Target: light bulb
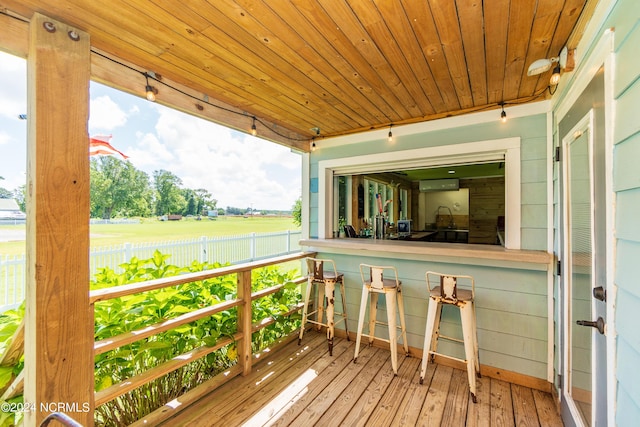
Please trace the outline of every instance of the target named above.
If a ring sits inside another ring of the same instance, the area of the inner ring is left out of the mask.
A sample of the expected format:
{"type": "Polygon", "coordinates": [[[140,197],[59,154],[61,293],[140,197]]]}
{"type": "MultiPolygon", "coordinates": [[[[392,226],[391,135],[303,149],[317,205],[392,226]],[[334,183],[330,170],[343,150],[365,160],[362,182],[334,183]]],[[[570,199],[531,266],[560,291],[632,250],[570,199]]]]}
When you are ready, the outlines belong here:
{"type": "Polygon", "coordinates": [[[155,91],[153,87],[153,86],[148,85],[145,87],[146,93],[146,99],[149,101],[153,102],[156,100],[155,91]]]}
{"type": "Polygon", "coordinates": [[[553,86],[557,85],[559,83],[560,77],[560,66],[558,65],[553,69],[553,73],[550,79],[550,85],[553,86]]]}
{"type": "Polygon", "coordinates": [[[151,102],[154,102],[156,99],[157,89],[149,84],[149,75],[145,72],[144,75],[146,83],[145,89],[146,95],[146,99],[151,102]]]}

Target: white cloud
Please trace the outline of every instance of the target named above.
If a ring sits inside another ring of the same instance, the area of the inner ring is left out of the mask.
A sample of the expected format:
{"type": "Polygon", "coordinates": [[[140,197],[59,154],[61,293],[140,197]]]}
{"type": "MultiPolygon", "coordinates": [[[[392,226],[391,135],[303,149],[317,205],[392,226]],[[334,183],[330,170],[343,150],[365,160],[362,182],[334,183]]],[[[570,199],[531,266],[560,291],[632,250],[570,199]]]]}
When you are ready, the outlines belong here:
{"type": "Polygon", "coordinates": [[[124,126],[127,121],[127,114],[108,96],[101,96],[90,100],[90,110],[89,127],[90,131],[110,131],[118,127],[124,126]]]}
{"type": "MultiPolygon", "coordinates": [[[[138,133],[136,136],[137,142],[137,146],[132,148],[127,148],[122,150],[129,158],[136,168],[140,169],[146,172],[151,176],[151,171],[159,169],[166,169],[166,165],[173,163],[175,157],[167,147],[159,141],[155,134],[149,133],[138,133]]],[[[118,145],[114,141],[114,146],[118,145]]]]}
{"type": "MultiPolygon", "coordinates": [[[[98,84],[91,84],[98,96],[90,100],[89,130],[91,135],[99,133],[113,133],[113,146],[127,155],[135,167],[148,173],[151,178],[153,170],[164,169],[170,171],[182,179],[184,186],[190,188],[205,188],[217,199],[219,208],[230,206],[244,208],[252,206],[258,209],[290,209],[301,193],[301,158],[287,148],[155,104],[132,99],[128,95],[98,84]]],[[[26,140],[26,123],[17,118],[18,114],[26,113],[26,61],[0,52],[0,123],[4,123],[0,132],[0,169],[5,178],[4,187],[13,188],[24,182],[26,147],[20,141],[26,140]]]]}
{"type": "Polygon", "coordinates": [[[159,107],[160,116],[156,126],[159,143],[155,148],[175,155],[164,167],[181,178],[185,187],[192,188],[206,188],[218,201],[218,207],[232,206],[242,208],[253,206],[260,209],[290,209],[295,201],[300,195],[300,156],[291,152],[288,148],[233,131],[224,127],[171,110],[159,107]]]}
{"type": "Polygon", "coordinates": [[[26,96],[26,60],[6,53],[0,52],[0,74],[2,82],[0,86],[0,115],[18,121],[18,115],[27,113],[26,96]]]}
{"type": "Polygon", "coordinates": [[[8,144],[11,139],[11,136],[5,132],[4,131],[0,131],[0,145],[8,144]]]}

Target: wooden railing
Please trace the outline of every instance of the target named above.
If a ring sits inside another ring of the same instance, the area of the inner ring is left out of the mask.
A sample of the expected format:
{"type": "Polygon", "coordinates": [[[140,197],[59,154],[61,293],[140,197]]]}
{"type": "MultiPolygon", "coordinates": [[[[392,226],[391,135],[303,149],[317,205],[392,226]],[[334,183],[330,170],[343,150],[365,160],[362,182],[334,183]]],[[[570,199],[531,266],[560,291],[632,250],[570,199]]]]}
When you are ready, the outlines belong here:
{"type": "MultiPolygon", "coordinates": [[[[233,274],[237,274],[237,297],[208,307],[201,308],[162,322],[95,342],[94,353],[97,355],[178,327],[232,308],[237,307],[238,315],[237,331],[233,336],[221,339],[213,346],[202,346],[188,352],[135,376],[95,393],[95,407],[99,406],[149,382],[161,377],[223,347],[235,342],[238,350],[238,363],[224,374],[223,378],[215,378],[215,384],[220,385],[238,375],[246,375],[251,372],[253,356],[252,351],[252,333],[260,330],[274,323],[276,319],[266,318],[252,325],[252,301],[259,299],[280,291],[284,285],[279,285],[251,293],[251,272],[255,269],[301,259],[313,255],[312,251],[299,253],[199,272],[91,291],[90,300],[92,307],[98,302],[130,295],[233,274]]],[[[198,399],[199,393],[191,393],[180,401],[185,407],[189,400],[198,399]]],[[[301,303],[281,315],[288,316],[302,309],[301,303]]],[[[145,418],[145,425],[153,424],[152,417],[145,418]]],[[[306,279],[302,277],[295,281],[299,283],[306,279]]]]}
{"type": "MultiPolygon", "coordinates": [[[[230,344],[236,341],[238,349],[238,364],[209,381],[201,389],[189,391],[180,398],[182,408],[208,392],[239,375],[245,375],[251,372],[253,356],[251,348],[252,334],[276,322],[272,317],[263,319],[252,325],[252,302],[280,291],[285,285],[278,285],[251,293],[251,272],[255,269],[297,260],[310,256],[315,256],[315,252],[302,252],[294,254],[172,277],[90,291],[90,303],[92,308],[98,302],[125,296],[233,274],[237,274],[237,298],[192,311],[162,322],[95,342],[93,354],[98,355],[120,347],[238,306],[238,331],[231,337],[221,339],[213,346],[203,346],[178,356],[162,364],[95,393],[95,407],[101,405],[230,344]]],[[[24,320],[10,341],[9,347],[0,361],[0,365],[10,365],[24,354],[24,320]]],[[[24,388],[24,370],[14,380],[2,393],[2,400],[9,399],[22,393],[24,388]]],[[[154,425],[169,414],[166,406],[136,423],[147,426],[154,425]]],[[[289,316],[301,310],[303,303],[299,303],[280,316],[289,316]]],[[[294,281],[300,283],[306,280],[304,276],[294,281]]]]}

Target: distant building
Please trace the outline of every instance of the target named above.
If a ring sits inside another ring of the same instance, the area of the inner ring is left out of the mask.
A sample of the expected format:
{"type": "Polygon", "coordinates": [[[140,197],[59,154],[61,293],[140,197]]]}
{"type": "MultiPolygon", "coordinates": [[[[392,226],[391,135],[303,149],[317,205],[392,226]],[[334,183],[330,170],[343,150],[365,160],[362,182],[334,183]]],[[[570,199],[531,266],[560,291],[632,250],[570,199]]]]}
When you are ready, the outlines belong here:
{"type": "Polygon", "coordinates": [[[26,220],[26,214],[20,210],[19,206],[14,199],[0,199],[0,219],[13,219],[11,220],[19,219],[26,220]]]}

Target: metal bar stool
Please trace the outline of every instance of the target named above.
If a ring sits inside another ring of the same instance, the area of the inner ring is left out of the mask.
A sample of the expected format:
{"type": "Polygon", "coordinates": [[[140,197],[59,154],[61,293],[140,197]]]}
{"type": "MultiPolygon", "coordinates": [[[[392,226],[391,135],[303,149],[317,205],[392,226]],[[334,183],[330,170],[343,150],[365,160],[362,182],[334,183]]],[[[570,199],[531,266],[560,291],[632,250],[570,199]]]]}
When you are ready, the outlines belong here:
{"type": "Polygon", "coordinates": [[[369,346],[373,343],[375,336],[375,325],[379,324],[388,326],[389,340],[378,338],[382,341],[389,342],[390,346],[392,366],[394,374],[397,375],[398,364],[397,357],[397,341],[396,304],[399,311],[403,346],[406,356],[409,356],[404,313],[404,305],[401,290],[401,282],[398,278],[397,269],[391,266],[375,266],[361,263],[360,270],[363,286],[358,324],[357,337],[354,358],[356,364],[359,352],[362,335],[369,337],[369,346]],[[387,302],[387,324],[376,320],[378,298],[379,294],[384,294],[387,302]],[[369,321],[368,334],[363,334],[364,319],[367,305],[367,299],[369,299],[369,321]],[[394,279],[385,279],[382,274],[386,271],[393,272],[394,279]],[[364,277],[367,270],[367,278],[364,277]]]}
{"type": "Polygon", "coordinates": [[[467,367],[468,381],[473,402],[477,403],[476,390],[476,377],[481,378],[480,370],[474,297],[475,297],[475,286],[473,276],[443,274],[429,271],[425,274],[429,293],[429,301],[420,378],[420,384],[422,384],[426,373],[427,360],[434,361],[435,354],[465,363],[467,367]],[[463,340],[445,336],[440,334],[440,323],[443,303],[459,307],[463,333],[463,340]],[[465,351],[465,360],[436,352],[439,338],[463,343],[465,351]],[[458,287],[459,281],[467,286],[463,289],[458,287]]]}
{"type": "Polygon", "coordinates": [[[349,340],[347,325],[346,304],[344,286],[344,275],[337,272],[334,260],[326,259],[306,258],[308,273],[307,277],[308,281],[298,342],[299,346],[302,340],[306,324],[309,323],[316,325],[318,331],[323,326],[327,327],[327,337],[329,350],[329,354],[332,355],[335,328],[334,315],[338,315],[342,318],[337,323],[344,322],[347,340],[349,340]],[[339,284],[342,301],[342,313],[335,313],[335,291],[336,283],[339,284]],[[314,311],[308,312],[309,303],[313,286],[316,285],[318,291],[317,306],[314,311]],[[324,266],[325,262],[332,265],[330,271],[325,271],[324,266]],[[323,313],[326,309],[326,323],[323,322],[323,313]],[[314,315],[316,313],[316,320],[310,320],[309,317],[314,315]]]}

